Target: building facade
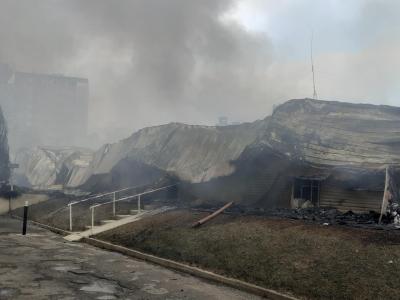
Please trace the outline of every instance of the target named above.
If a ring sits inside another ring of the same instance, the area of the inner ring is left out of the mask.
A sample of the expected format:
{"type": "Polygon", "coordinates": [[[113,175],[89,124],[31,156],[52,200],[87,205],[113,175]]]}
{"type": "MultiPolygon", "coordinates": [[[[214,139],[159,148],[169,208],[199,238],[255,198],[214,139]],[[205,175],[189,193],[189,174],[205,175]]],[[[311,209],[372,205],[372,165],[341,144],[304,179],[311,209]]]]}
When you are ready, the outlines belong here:
{"type": "Polygon", "coordinates": [[[40,74],[16,71],[6,65],[0,65],[0,104],[3,108],[9,131],[9,143],[12,150],[40,145],[63,146],[71,146],[78,145],[87,137],[88,119],[89,84],[87,79],[48,74],[40,74]]]}

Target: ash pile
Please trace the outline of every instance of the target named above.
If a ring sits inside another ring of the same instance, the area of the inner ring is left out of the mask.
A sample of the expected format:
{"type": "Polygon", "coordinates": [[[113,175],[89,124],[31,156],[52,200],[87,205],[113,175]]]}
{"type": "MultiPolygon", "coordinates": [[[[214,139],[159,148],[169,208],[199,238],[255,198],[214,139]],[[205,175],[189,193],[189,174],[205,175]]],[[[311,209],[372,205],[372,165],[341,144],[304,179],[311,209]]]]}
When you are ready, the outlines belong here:
{"type": "MultiPolygon", "coordinates": [[[[269,216],[270,217],[289,218],[287,219],[301,220],[316,223],[323,225],[345,225],[355,227],[381,228],[386,227],[379,224],[379,220],[380,214],[372,211],[368,213],[355,213],[351,211],[346,212],[342,212],[334,208],[300,208],[298,209],[280,209],[266,210],[260,209],[246,211],[246,214],[269,216]]],[[[386,218],[381,222],[386,225],[390,223],[390,219],[386,218]]]]}
{"type": "MultiPolygon", "coordinates": [[[[389,213],[383,216],[380,223],[380,214],[373,211],[366,213],[356,213],[352,211],[342,212],[337,209],[325,207],[323,208],[301,208],[297,209],[279,208],[272,209],[256,208],[250,208],[238,205],[234,205],[223,212],[226,214],[240,216],[246,215],[251,216],[261,216],[277,218],[283,218],[296,220],[300,220],[325,226],[335,225],[339,225],[369,229],[386,230],[398,230],[400,227],[393,222],[393,216],[389,213]]],[[[201,211],[212,212],[218,209],[217,207],[203,207],[195,209],[201,211]]]]}
{"type": "Polygon", "coordinates": [[[345,225],[355,227],[364,227],[380,229],[385,228],[381,224],[390,224],[389,219],[384,219],[380,225],[379,220],[380,214],[372,211],[368,213],[355,213],[351,211],[342,212],[334,208],[303,208],[301,209],[279,209],[267,212],[266,215],[277,217],[308,221],[318,223],[324,225],[345,225]]]}

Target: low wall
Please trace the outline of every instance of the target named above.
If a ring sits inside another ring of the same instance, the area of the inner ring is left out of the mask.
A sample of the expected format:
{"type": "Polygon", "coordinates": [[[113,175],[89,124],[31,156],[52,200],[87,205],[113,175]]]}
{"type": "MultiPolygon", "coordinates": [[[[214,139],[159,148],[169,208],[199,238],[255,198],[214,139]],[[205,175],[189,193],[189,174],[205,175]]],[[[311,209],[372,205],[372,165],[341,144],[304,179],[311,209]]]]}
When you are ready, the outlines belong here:
{"type": "Polygon", "coordinates": [[[42,194],[23,194],[17,198],[9,200],[10,199],[0,198],[0,215],[8,213],[10,209],[10,204],[11,206],[11,210],[13,210],[24,206],[26,200],[27,201],[28,201],[30,206],[31,205],[36,204],[41,202],[46,201],[49,199],[48,195],[42,194]]]}

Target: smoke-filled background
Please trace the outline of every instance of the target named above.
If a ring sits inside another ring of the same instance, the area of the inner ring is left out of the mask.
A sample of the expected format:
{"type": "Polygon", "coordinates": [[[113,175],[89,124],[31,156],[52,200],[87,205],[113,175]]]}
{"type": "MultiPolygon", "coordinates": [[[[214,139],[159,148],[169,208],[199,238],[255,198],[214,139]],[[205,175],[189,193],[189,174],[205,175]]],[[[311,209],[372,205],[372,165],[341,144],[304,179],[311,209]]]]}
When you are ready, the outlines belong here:
{"type": "Polygon", "coordinates": [[[398,105],[400,71],[400,19],[397,15],[400,10],[400,1],[394,0],[315,1],[311,0],[222,0],[218,1],[206,0],[40,0],[0,0],[0,62],[8,63],[17,69],[31,72],[56,73],[89,78],[90,86],[89,129],[94,132],[103,128],[125,128],[131,132],[142,127],[174,121],[214,125],[221,114],[233,121],[249,121],[269,115],[273,106],[291,98],[311,97],[313,93],[310,60],[310,36],[314,31],[314,53],[318,98],[398,105]]]}

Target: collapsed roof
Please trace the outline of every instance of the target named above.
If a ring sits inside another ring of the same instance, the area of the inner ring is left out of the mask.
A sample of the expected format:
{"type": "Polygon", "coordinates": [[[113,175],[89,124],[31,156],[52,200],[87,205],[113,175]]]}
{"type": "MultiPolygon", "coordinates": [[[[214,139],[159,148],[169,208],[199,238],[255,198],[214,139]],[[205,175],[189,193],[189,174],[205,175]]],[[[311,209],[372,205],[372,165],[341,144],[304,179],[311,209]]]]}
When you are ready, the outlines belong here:
{"type": "Polygon", "coordinates": [[[277,108],[270,119],[268,127],[262,140],[272,148],[294,159],[302,160],[315,165],[332,166],[350,166],[372,168],[383,168],[387,165],[398,165],[400,161],[400,108],[380,105],[360,104],[355,104],[340,102],[305,99],[287,101],[277,108]]]}
{"type": "MultiPolygon", "coordinates": [[[[71,172],[66,185],[72,182],[75,187],[89,181],[93,184],[100,179],[105,190],[118,185],[136,184],[137,174],[129,181],[129,164],[132,160],[132,168],[138,165],[169,173],[186,182],[197,184],[211,182],[218,178],[225,178],[237,173],[247,174],[243,180],[233,183],[240,185],[240,190],[253,189],[246,186],[252,184],[252,177],[265,171],[259,168],[272,168],[278,170],[284,160],[301,166],[288,170],[294,176],[308,176],[312,178],[325,178],[332,173],[338,174],[340,170],[346,170],[347,174],[365,174],[369,172],[383,174],[386,165],[398,165],[400,161],[400,108],[394,107],[305,99],[289,100],[277,107],[271,116],[254,122],[222,127],[208,126],[197,126],[175,123],[142,129],[120,142],[103,146],[94,155],[88,167],[79,166],[79,172],[71,172]],[[279,163],[272,163],[275,157],[279,157],[279,163]],[[116,178],[124,178],[124,182],[118,183],[116,178]],[[102,176],[110,177],[108,181],[101,179],[102,176]],[[108,186],[103,182],[110,182],[113,186],[108,186]]],[[[380,180],[377,190],[383,184],[380,180]]]]}

